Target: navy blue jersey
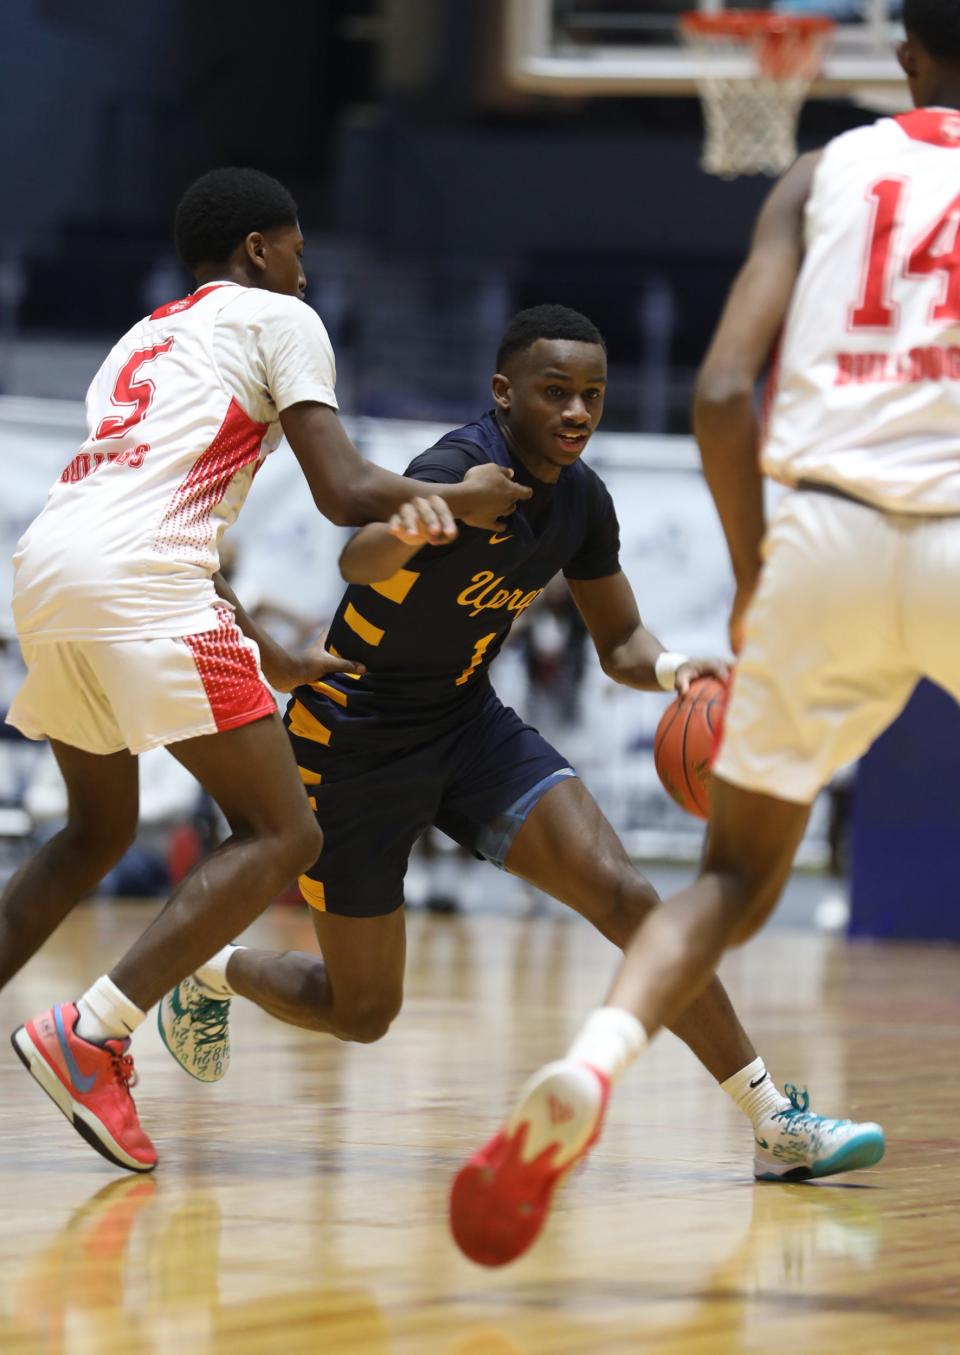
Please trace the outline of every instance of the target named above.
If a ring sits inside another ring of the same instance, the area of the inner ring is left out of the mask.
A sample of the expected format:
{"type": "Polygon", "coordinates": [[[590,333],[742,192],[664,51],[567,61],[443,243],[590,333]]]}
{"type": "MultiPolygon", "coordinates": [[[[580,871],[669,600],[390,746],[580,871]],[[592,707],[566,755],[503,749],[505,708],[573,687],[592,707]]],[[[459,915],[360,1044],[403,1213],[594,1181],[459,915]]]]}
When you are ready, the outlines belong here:
{"type": "Polygon", "coordinates": [[[428,723],[432,735],[464,718],[488,686],[487,672],[515,620],[534,602],[547,583],[560,571],[573,580],[607,577],[619,571],[619,528],[611,496],[596,473],[580,461],[562,469],[553,485],[535,479],[509,451],[492,413],[451,433],[413,461],[405,474],[428,483],[458,483],[471,467],[491,461],[512,469],[517,480],[532,487],[533,498],[520,503],[500,533],[459,525],[458,539],[442,547],[423,547],[393,578],[379,584],[347,586],[330,628],[327,645],[336,653],[363,663],[368,672],[360,679],[340,675],[297,691],[290,724],[321,721],[321,731],[361,732],[368,722],[375,722],[382,747],[414,745],[421,727],[428,723]]]}

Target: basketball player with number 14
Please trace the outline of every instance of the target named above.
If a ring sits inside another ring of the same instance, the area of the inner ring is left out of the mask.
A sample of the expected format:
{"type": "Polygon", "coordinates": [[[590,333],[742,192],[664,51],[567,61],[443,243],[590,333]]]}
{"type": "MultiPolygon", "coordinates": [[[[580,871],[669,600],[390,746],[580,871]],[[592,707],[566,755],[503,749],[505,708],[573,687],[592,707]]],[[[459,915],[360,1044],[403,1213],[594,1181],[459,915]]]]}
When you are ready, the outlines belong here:
{"type": "Polygon", "coordinates": [[[684,1010],[712,976],[723,951],[752,937],[773,910],[787,877],[814,798],[841,765],[857,758],[901,710],[919,679],[928,676],[960,700],[960,651],[956,643],[960,568],[960,8],[954,0],[903,0],[906,39],[898,53],[916,109],[836,137],[822,152],[801,157],[774,189],[760,215],[750,256],[734,285],[698,382],[694,420],[704,468],[728,542],[736,583],[730,635],[739,660],[712,782],[710,824],[702,872],[696,883],[650,914],[635,934],[604,1006],[594,1011],[567,1054],[532,1077],[503,1130],[473,1156],[454,1182],[451,1205],[453,1233],[467,1254],[494,1265],[517,1257],[539,1232],[556,1186],[599,1137],[610,1088],[658,1030],[684,1010]],[[777,389],[767,434],[762,441],[752,394],[782,331],[777,389]],[[760,469],[791,488],[766,529],[760,469]]]}

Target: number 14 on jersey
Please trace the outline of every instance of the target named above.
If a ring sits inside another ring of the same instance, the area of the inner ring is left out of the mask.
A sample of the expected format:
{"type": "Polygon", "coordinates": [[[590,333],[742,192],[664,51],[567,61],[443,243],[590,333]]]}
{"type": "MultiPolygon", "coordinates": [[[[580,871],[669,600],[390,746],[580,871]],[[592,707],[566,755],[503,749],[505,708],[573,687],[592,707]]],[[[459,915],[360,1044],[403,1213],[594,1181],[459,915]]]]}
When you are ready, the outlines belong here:
{"type": "Polygon", "coordinates": [[[909,181],[902,178],[885,178],[872,183],[866,193],[871,209],[871,223],[863,275],[857,303],[850,311],[850,327],[855,330],[895,331],[899,321],[899,308],[893,297],[894,284],[898,277],[917,280],[937,274],[943,275],[939,296],[931,302],[929,322],[947,325],[960,322],[960,192],[944,212],[912,241],[903,241],[903,220],[910,187],[909,181]]]}

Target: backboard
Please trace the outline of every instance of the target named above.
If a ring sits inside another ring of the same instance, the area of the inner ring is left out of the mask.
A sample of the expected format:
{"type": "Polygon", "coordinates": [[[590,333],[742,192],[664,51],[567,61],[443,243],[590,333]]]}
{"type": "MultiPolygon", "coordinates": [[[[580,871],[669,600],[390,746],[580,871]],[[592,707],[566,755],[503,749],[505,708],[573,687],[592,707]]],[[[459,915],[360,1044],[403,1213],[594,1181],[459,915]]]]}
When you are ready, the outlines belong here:
{"type": "Polygon", "coordinates": [[[773,3],[727,0],[506,0],[505,76],[514,88],[558,95],[585,96],[621,95],[688,96],[698,92],[694,66],[679,37],[678,16],[694,8],[713,14],[726,9],[765,9],[788,14],[820,14],[838,20],[835,37],[821,75],[811,90],[811,97],[852,99],[866,106],[887,109],[907,107],[910,100],[893,50],[903,31],[895,16],[899,9],[899,0],[777,0],[773,3]]]}

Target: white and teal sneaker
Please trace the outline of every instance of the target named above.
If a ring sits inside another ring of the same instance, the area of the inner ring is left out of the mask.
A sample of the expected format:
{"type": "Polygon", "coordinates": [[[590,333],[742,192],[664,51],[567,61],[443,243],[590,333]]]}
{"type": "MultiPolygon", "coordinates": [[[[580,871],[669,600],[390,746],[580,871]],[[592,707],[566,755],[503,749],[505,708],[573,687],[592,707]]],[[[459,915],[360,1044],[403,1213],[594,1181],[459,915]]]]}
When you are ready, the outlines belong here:
{"type": "Polygon", "coordinates": [[[883,1157],[885,1149],[884,1132],[878,1124],[823,1117],[809,1111],[809,1095],[806,1089],[799,1093],[793,1084],[786,1084],[784,1089],[789,1099],[789,1105],[768,1115],[755,1130],[754,1176],[757,1180],[800,1181],[873,1166],[883,1157]]]}
{"type": "Polygon", "coordinates": [[[158,1025],[161,1037],[167,1049],[184,1070],[199,1081],[212,1082],[221,1079],[228,1071],[230,1056],[229,1017],[230,999],[214,995],[192,976],[188,976],[162,999],[158,1011],[158,1025]]]}

